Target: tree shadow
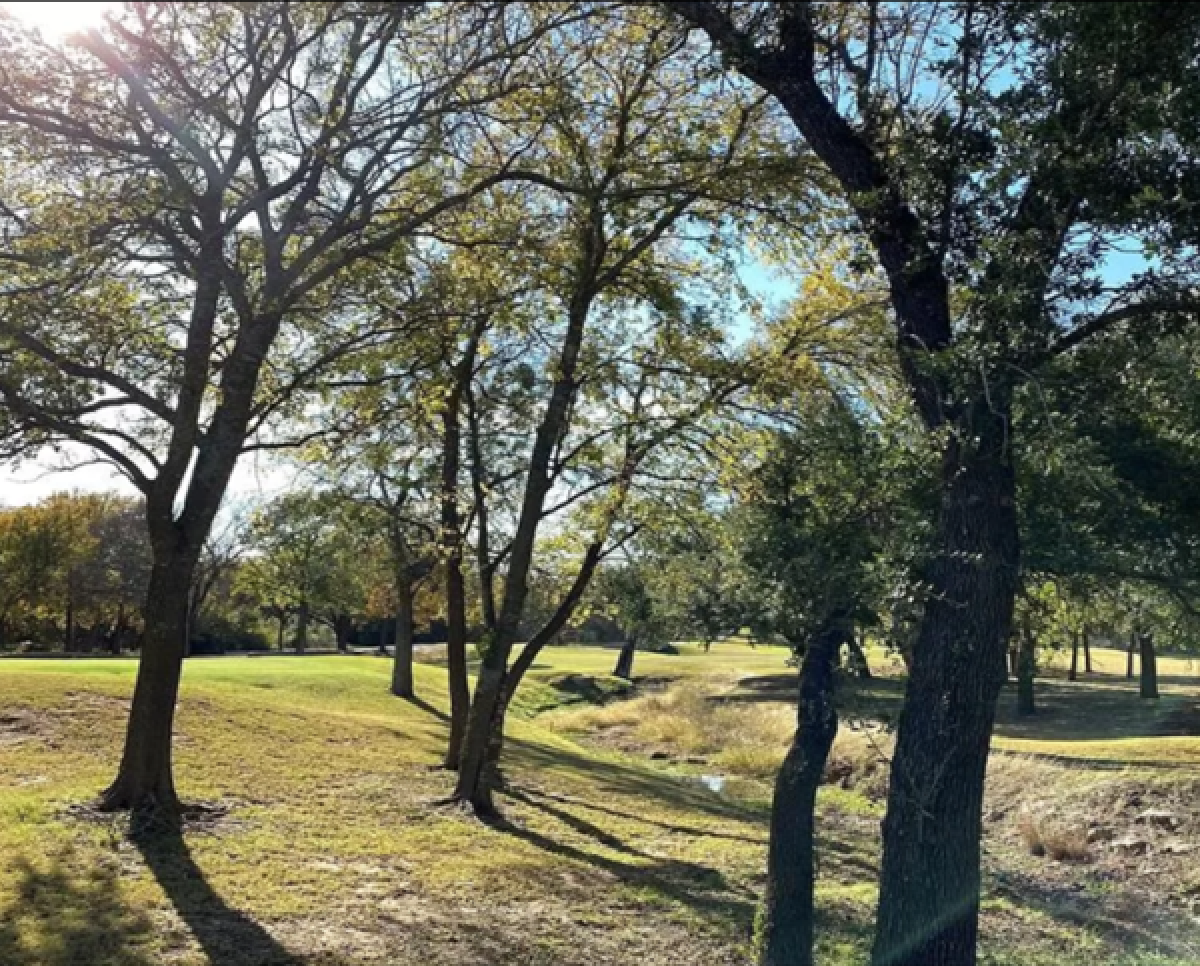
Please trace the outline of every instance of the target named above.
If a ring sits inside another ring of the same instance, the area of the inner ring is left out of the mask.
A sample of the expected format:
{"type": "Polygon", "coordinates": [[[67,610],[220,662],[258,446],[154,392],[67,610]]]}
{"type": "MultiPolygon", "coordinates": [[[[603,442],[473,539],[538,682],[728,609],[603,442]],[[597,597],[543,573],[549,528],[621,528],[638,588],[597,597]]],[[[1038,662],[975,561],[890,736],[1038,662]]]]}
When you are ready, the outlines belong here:
{"type": "Polygon", "coordinates": [[[754,919],[757,897],[753,892],[730,885],[719,870],[688,861],[654,856],[640,851],[587,821],[527,796],[507,791],[508,796],[528,804],[606,849],[620,852],[638,861],[627,862],[586,849],[501,817],[491,819],[489,825],[551,854],[600,869],[626,885],[651,891],[706,915],[711,921],[724,923],[747,935],[754,919]]]}
{"type": "Polygon", "coordinates": [[[766,846],[768,840],[764,837],[757,837],[689,826],[657,820],[644,814],[633,814],[585,800],[554,794],[538,789],[524,788],[523,794],[546,801],[582,808],[614,817],[633,821],[665,830],[699,838],[714,838],[742,842],[754,845],[766,846]]]}
{"type": "Polygon", "coordinates": [[[195,862],[180,830],[166,826],[140,827],[134,825],[130,836],[157,881],[202,948],[211,966],[300,966],[303,961],[286,950],[257,922],[245,914],[229,907],[213,888],[195,862]]]}
{"type": "Polygon", "coordinates": [[[403,699],[403,700],[420,710],[436,718],[443,723],[450,724],[450,716],[445,712],[426,701],[418,696],[403,699]]]}
{"type": "Polygon", "coordinates": [[[1163,913],[1156,909],[1152,916],[1140,896],[1126,911],[1105,896],[1090,896],[1075,889],[1069,889],[1042,881],[1035,877],[1010,868],[992,868],[989,872],[988,893],[1002,897],[1018,906],[1036,910],[1057,922],[1085,929],[1121,950],[1123,955],[1132,958],[1138,953],[1181,957],[1179,961],[1190,961],[1200,950],[1200,930],[1182,913],[1164,930],[1163,913]]]}
{"type": "Polygon", "coordinates": [[[574,752],[565,747],[549,746],[511,737],[506,740],[506,750],[511,750],[510,760],[519,765],[543,771],[566,768],[576,772],[587,781],[602,790],[626,797],[653,800],[678,808],[736,821],[758,825],[764,824],[768,816],[767,805],[740,801],[711,792],[699,784],[689,784],[684,777],[657,772],[574,752]]]}
{"type": "Polygon", "coordinates": [[[39,869],[23,857],[14,863],[17,880],[14,900],[0,912],[0,964],[37,963],[41,966],[151,966],[159,960],[145,948],[152,926],[145,914],[122,904],[116,870],[96,865],[81,874],[56,861],[47,869],[39,869]]]}

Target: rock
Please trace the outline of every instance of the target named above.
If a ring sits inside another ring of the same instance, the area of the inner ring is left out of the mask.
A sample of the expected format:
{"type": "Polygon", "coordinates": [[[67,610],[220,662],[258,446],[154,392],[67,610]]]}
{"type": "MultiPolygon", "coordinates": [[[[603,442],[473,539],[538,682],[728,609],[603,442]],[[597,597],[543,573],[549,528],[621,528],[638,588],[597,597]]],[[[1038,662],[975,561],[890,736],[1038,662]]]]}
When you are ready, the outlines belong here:
{"type": "Polygon", "coordinates": [[[1171,812],[1159,809],[1147,809],[1137,815],[1135,821],[1141,824],[1147,824],[1154,827],[1172,830],[1176,829],[1180,824],[1178,816],[1171,812]]]}
{"type": "Polygon", "coordinates": [[[1006,812],[1002,809],[992,809],[985,818],[988,823],[995,823],[1004,819],[1006,812]]]}
{"type": "Polygon", "coordinates": [[[1177,841],[1173,841],[1167,843],[1161,847],[1159,851],[1170,854],[1189,854],[1196,851],[1200,846],[1194,844],[1177,841]]]}
{"type": "Polygon", "coordinates": [[[1113,828],[1105,826],[1096,826],[1088,829],[1086,839],[1088,844],[1092,844],[1113,841],[1116,836],[1116,832],[1113,828]]]}
{"type": "Polygon", "coordinates": [[[1128,834],[1113,841],[1111,846],[1116,850],[1125,854],[1134,856],[1145,855],[1149,850],[1149,843],[1144,839],[1132,834],[1128,834]]]}

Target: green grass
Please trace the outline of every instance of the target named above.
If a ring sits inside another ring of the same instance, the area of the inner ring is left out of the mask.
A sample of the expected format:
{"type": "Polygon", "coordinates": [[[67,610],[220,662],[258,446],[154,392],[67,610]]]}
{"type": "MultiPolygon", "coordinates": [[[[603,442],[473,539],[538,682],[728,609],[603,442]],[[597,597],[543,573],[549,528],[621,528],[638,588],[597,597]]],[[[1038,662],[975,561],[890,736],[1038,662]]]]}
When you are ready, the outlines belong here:
{"type": "MultiPolygon", "coordinates": [[[[418,706],[387,695],[388,663],[373,657],[198,658],[186,666],[178,725],[177,778],[184,799],[219,805],[223,813],[188,829],[183,838],[146,840],[131,837],[123,821],[79,811],[113,775],[135,666],[129,660],[6,660],[0,663],[0,965],[61,966],[316,964],[702,963],[748,961],[754,912],[761,896],[766,828],[764,781],[715,795],[694,780],[705,767],[599,748],[587,732],[555,730],[553,720],[595,700],[619,710],[624,686],[609,677],[615,650],[548,648],[517,703],[507,751],[503,825],[487,826],[437,802],[451,790],[451,776],[437,769],[446,735],[443,670],[417,667],[418,706]]],[[[821,947],[827,964],[865,962],[874,897],[880,808],[856,788],[822,791],[821,947]]],[[[1124,963],[1151,951],[1173,965],[1190,961],[1171,950],[1086,926],[1066,915],[1038,882],[1021,882],[985,915],[985,952],[992,962],[1124,963]]],[[[634,673],[645,678],[694,682],[744,696],[752,714],[786,703],[786,652],[729,643],[674,656],[638,654],[634,673]]],[[[989,850],[994,874],[1017,880],[1032,873],[998,843],[989,850]]],[[[730,765],[709,747],[715,771],[730,765]]]]}

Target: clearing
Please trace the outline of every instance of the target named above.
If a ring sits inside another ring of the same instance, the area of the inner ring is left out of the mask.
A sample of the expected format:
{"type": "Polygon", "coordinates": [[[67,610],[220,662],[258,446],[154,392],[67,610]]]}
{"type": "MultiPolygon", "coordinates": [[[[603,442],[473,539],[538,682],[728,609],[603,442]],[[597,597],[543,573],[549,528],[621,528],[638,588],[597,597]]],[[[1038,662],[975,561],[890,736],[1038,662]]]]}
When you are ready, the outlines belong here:
{"type": "MultiPolygon", "coordinates": [[[[177,777],[184,798],[207,805],[181,837],[137,839],[122,820],[80,809],[109,779],[118,753],[135,664],[128,660],[4,660],[0,670],[0,965],[47,966],[450,964],[731,964],[749,961],[755,910],[762,888],[770,772],[790,732],[792,672],[783,650],[730,643],[676,656],[638,654],[639,687],[629,696],[608,676],[616,652],[593,648],[550,648],[521,696],[508,747],[503,825],[490,827],[436,802],[450,790],[452,777],[436,768],[445,741],[444,671],[418,666],[419,706],[387,695],[389,664],[375,657],[206,658],[188,662],[179,717],[177,777]]],[[[1038,685],[1043,712],[1017,722],[1006,694],[990,779],[983,961],[992,964],[1195,964],[1200,955],[1200,759],[1200,669],[1185,660],[1161,659],[1162,701],[1144,704],[1122,676],[1123,654],[1098,651],[1096,675],[1072,684],[1056,671],[1038,685]]],[[[887,675],[854,688],[855,728],[844,728],[822,796],[821,951],[825,963],[863,963],[869,943],[888,737],[874,722],[895,714],[901,684],[887,675]]]]}

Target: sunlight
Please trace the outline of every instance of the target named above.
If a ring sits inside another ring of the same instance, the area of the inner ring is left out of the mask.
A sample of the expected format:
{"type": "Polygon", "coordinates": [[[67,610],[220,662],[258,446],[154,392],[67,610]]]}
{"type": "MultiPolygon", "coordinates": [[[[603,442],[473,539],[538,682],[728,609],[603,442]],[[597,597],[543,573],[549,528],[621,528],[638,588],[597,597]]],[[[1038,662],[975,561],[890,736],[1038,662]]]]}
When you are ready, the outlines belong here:
{"type": "Polygon", "coordinates": [[[0,4],[0,8],[48,35],[58,35],[85,30],[99,24],[104,14],[117,5],[111,0],[98,0],[94,2],[16,2],[8,0],[0,4]]]}

